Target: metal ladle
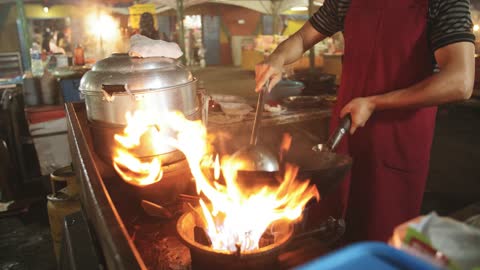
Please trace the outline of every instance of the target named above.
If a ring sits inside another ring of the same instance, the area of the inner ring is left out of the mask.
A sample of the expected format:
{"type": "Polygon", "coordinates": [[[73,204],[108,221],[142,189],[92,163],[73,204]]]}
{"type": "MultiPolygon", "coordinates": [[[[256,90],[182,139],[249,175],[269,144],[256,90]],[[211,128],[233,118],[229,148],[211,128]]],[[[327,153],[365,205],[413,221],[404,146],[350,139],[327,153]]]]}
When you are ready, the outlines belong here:
{"type": "Polygon", "coordinates": [[[258,146],[257,142],[259,130],[265,103],[264,96],[269,86],[270,81],[267,81],[263,88],[259,93],[255,117],[249,145],[240,149],[231,156],[235,163],[239,171],[262,172],[275,172],[279,170],[279,164],[276,156],[263,146],[258,146]]]}

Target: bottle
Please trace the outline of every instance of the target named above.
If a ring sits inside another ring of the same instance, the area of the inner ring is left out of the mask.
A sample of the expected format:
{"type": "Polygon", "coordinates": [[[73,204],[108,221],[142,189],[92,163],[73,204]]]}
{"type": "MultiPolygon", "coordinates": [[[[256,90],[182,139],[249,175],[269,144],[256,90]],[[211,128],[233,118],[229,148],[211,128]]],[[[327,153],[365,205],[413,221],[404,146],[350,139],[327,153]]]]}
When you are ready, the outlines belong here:
{"type": "Polygon", "coordinates": [[[84,49],[79,45],[77,45],[74,51],[74,65],[82,66],[85,65],[84,53],[84,49]]]}
{"type": "Polygon", "coordinates": [[[43,63],[41,57],[41,52],[39,44],[38,45],[35,41],[30,49],[31,63],[31,67],[33,76],[38,77],[44,76],[43,75],[43,63]]]}

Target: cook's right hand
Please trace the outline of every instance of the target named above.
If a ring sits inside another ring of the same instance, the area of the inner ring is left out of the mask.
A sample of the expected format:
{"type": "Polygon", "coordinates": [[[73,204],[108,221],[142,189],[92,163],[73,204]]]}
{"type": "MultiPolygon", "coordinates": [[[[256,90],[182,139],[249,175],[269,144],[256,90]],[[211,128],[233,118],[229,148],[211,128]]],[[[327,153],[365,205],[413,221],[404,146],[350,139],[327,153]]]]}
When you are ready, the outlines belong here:
{"type": "Polygon", "coordinates": [[[283,65],[279,63],[274,63],[276,62],[271,60],[267,60],[256,65],[255,69],[256,77],[256,84],[255,91],[257,92],[261,91],[266,82],[270,80],[269,86],[267,90],[269,93],[277,83],[281,80],[282,76],[282,71],[283,65]]]}

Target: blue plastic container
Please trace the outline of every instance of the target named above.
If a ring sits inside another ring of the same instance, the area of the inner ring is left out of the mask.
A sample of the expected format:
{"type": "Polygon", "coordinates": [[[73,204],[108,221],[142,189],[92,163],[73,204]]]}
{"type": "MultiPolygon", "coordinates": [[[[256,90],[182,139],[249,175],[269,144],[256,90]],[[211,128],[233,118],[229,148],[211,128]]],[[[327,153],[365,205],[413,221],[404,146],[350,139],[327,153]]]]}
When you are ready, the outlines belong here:
{"type": "Polygon", "coordinates": [[[311,262],[296,268],[298,270],[328,270],[339,269],[346,270],[353,269],[398,270],[436,270],[440,269],[435,266],[402,251],[393,248],[383,243],[375,242],[366,242],[352,245],[328,255],[317,259],[311,262]]]}
{"type": "Polygon", "coordinates": [[[60,85],[60,86],[64,100],[64,102],[78,102],[83,101],[80,96],[79,86],[80,84],[80,79],[63,79],[59,81],[60,85]]]}

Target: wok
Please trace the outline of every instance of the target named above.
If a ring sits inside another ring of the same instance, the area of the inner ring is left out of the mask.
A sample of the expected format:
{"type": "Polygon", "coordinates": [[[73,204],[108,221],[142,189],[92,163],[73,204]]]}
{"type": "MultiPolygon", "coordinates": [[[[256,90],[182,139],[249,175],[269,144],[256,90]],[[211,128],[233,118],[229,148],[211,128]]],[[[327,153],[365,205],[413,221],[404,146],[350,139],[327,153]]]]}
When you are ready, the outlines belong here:
{"type": "Polygon", "coordinates": [[[352,159],[347,155],[339,154],[332,152],[317,152],[313,151],[311,146],[304,148],[300,148],[291,149],[286,158],[287,162],[292,163],[299,166],[299,174],[296,176],[300,179],[310,179],[311,183],[315,184],[321,196],[323,197],[335,189],[342,181],[352,166],[352,159]]]}
{"type": "Polygon", "coordinates": [[[338,154],[334,152],[344,135],[348,133],[351,125],[351,116],[348,114],[341,120],[339,125],[329,138],[325,144],[312,147],[308,146],[307,150],[300,146],[292,150],[287,153],[287,161],[298,165],[300,169],[299,178],[310,179],[316,186],[321,196],[324,196],[336,188],[339,183],[343,180],[346,174],[350,169],[352,165],[352,160],[348,155],[338,154]]]}
{"type": "MultiPolygon", "coordinates": [[[[322,197],[328,194],[332,191],[342,182],[352,165],[352,159],[347,155],[333,152],[343,137],[349,130],[352,118],[348,115],[341,120],[340,126],[332,133],[332,135],[324,145],[322,150],[318,150],[318,145],[312,145],[311,142],[298,141],[292,144],[291,148],[285,156],[284,161],[299,166],[299,172],[296,178],[305,180],[309,179],[311,183],[316,185],[319,192],[322,197]]],[[[254,172],[243,171],[239,171],[237,181],[245,187],[254,189],[263,185],[273,185],[278,184],[278,180],[283,174],[283,172],[262,172],[258,171],[254,172]],[[254,182],[250,181],[255,178],[254,182]]]]}

